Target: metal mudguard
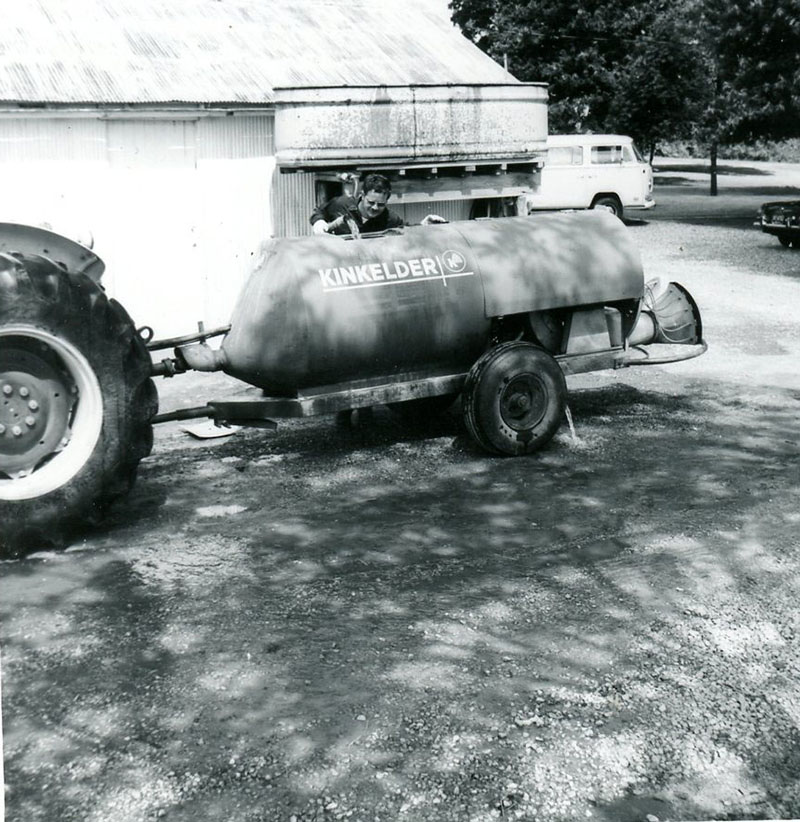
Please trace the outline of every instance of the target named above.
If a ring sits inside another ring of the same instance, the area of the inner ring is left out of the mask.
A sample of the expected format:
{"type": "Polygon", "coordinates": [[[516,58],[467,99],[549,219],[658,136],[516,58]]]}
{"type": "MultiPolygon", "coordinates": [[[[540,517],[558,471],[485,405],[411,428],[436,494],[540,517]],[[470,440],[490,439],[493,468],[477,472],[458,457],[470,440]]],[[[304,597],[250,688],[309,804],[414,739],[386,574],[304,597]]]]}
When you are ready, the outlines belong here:
{"type": "Polygon", "coordinates": [[[41,227],[18,223],[0,222],[0,252],[14,252],[41,255],[65,266],[69,272],[84,274],[94,281],[100,283],[106,265],[92,250],[65,236],[41,227]]]}

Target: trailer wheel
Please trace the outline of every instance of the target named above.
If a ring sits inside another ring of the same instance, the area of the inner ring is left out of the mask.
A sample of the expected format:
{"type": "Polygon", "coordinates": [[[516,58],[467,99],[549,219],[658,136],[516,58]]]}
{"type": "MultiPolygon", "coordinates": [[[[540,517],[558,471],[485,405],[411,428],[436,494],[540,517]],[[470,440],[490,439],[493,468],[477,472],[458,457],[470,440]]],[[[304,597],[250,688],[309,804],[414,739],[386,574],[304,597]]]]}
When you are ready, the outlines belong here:
{"type": "Polygon", "coordinates": [[[485,353],[474,365],[467,376],[462,397],[465,424],[473,439],[487,451],[508,455],[520,455],[534,452],[548,442],[557,431],[565,414],[566,400],[566,382],[562,371],[555,359],[541,348],[525,341],[515,341],[501,344],[485,353]]]}
{"type": "Polygon", "coordinates": [[[61,545],[76,525],[99,520],[109,504],[131,488],[140,460],[152,450],[151,420],[157,409],[156,389],[150,377],[150,357],[127,312],[87,276],[69,273],[48,258],[30,255],[0,254],[0,554],[15,554],[44,545],[61,545]]]}

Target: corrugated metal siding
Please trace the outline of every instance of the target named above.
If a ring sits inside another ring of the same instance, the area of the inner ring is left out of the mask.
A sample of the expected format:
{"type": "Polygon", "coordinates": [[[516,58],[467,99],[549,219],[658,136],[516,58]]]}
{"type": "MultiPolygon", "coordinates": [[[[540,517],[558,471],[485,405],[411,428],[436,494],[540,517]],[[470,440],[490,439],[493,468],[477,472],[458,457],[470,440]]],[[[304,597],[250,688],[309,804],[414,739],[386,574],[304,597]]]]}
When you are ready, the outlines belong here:
{"type": "Polygon", "coordinates": [[[272,233],[271,184],[275,167],[271,116],[254,117],[225,117],[194,120],[90,120],[66,118],[0,121],[0,178],[7,193],[0,207],[0,218],[43,224],[77,237],[94,236],[96,249],[107,265],[104,283],[109,293],[124,304],[138,325],[151,324],[159,336],[189,333],[200,319],[208,326],[226,324],[240,287],[250,273],[262,242],[272,233]]]}
{"type": "Polygon", "coordinates": [[[106,139],[109,165],[113,168],[194,168],[196,158],[196,121],[158,121],[138,120],[112,120],[106,122],[106,139]]]}
{"type": "Polygon", "coordinates": [[[0,118],[0,163],[34,163],[41,162],[54,163],[106,161],[106,124],[99,120],[66,119],[62,120],[15,117],[10,119],[0,118]]]}
{"type": "Polygon", "coordinates": [[[311,233],[309,218],[316,205],[315,178],[313,174],[297,173],[281,173],[276,171],[273,180],[273,196],[274,232],[277,237],[301,236],[311,233]]]}
{"type": "Polygon", "coordinates": [[[24,117],[0,118],[0,162],[109,162],[113,165],[126,165],[126,151],[140,166],[145,160],[160,165],[175,163],[185,165],[208,159],[236,159],[271,156],[275,154],[274,117],[270,114],[237,114],[232,116],[177,120],[147,119],[123,119],[24,117]],[[162,139],[165,128],[173,132],[170,141],[162,139]]]}
{"type": "Polygon", "coordinates": [[[5,0],[3,11],[3,47],[0,53],[0,101],[103,104],[188,102],[265,104],[273,101],[273,89],[315,86],[508,83],[515,79],[458,32],[441,11],[441,4],[423,0],[349,0],[345,4],[328,0],[134,0],[5,0]]]}
{"type": "Polygon", "coordinates": [[[238,114],[232,117],[219,118],[213,117],[199,120],[197,126],[197,157],[199,161],[206,159],[242,159],[256,157],[272,156],[275,152],[274,125],[274,117],[267,115],[250,116],[238,114]]]}

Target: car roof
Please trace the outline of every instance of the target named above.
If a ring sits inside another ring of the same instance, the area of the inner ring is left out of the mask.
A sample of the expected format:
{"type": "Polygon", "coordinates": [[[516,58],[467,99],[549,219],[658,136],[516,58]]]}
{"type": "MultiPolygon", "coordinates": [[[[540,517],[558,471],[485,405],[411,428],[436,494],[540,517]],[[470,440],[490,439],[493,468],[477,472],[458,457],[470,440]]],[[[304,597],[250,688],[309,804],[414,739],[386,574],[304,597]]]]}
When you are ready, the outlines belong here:
{"type": "Polygon", "coordinates": [[[628,136],[613,134],[568,134],[566,135],[548,135],[547,140],[547,146],[556,146],[575,145],[579,144],[590,145],[620,144],[631,143],[633,139],[628,136]]]}

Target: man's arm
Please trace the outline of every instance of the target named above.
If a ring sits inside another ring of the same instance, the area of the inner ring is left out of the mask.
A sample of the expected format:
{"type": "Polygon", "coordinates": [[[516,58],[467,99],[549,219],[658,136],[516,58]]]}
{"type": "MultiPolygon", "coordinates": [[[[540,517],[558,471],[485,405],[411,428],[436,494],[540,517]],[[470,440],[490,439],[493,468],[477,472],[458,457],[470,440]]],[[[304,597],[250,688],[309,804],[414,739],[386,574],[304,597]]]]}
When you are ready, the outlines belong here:
{"type": "Polygon", "coordinates": [[[394,211],[388,210],[386,224],[386,228],[389,229],[404,227],[406,224],[403,218],[394,211]]]}
{"type": "Polygon", "coordinates": [[[313,226],[320,221],[327,222],[325,213],[328,203],[323,203],[325,204],[318,205],[313,211],[309,219],[311,225],[313,226]]]}
{"type": "Polygon", "coordinates": [[[310,217],[310,223],[315,234],[329,233],[334,231],[342,225],[349,214],[354,202],[353,198],[346,196],[341,196],[331,199],[322,205],[315,208],[310,217]]]}

